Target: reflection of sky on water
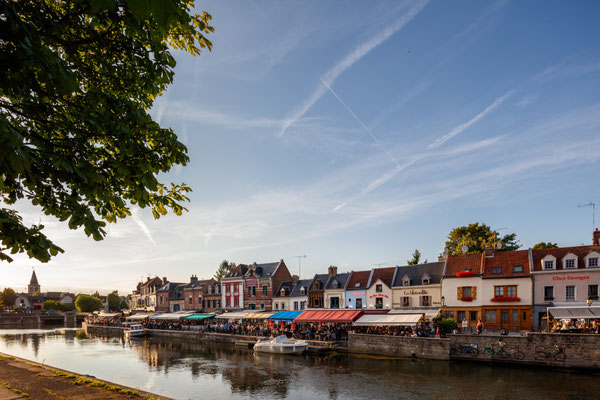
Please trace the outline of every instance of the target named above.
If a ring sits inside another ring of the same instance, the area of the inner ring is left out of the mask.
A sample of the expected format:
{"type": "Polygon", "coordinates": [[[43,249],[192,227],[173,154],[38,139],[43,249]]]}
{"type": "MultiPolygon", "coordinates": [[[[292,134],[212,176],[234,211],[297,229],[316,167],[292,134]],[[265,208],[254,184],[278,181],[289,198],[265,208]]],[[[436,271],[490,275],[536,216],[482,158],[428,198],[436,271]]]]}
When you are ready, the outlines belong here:
{"type": "Polygon", "coordinates": [[[151,338],[127,340],[113,336],[85,335],[80,331],[60,329],[51,331],[0,331],[0,351],[129,386],[180,399],[240,399],[244,398],[273,399],[385,399],[389,398],[410,399],[468,399],[491,398],[499,400],[521,398],[542,398],[549,400],[568,399],[594,399],[600,388],[597,376],[533,369],[517,369],[474,364],[465,364],[429,361],[397,360],[386,360],[340,355],[327,358],[257,354],[230,345],[151,338]]]}

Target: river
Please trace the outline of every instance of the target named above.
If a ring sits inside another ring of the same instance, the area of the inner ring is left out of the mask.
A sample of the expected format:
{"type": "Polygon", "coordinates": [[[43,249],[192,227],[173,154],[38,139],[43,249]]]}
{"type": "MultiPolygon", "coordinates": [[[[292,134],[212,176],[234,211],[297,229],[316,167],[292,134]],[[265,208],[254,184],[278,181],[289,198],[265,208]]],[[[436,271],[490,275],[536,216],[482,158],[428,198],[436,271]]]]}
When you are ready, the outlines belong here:
{"type": "Polygon", "coordinates": [[[90,375],[116,383],[179,399],[379,399],[442,399],[446,400],[489,399],[520,399],[569,400],[597,398],[600,388],[600,376],[586,373],[526,368],[517,368],[465,363],[419,360],[391,359],[342,355],[326,357],[271,355],[256,355],[251,351],[224,344],[177,341],[155,338],[126,340],[121,337],[86,335],[80,330],[57,329],[48,331],[32,330],[0,330],[0,352],[44,363],[78,373],[90,375]]]}

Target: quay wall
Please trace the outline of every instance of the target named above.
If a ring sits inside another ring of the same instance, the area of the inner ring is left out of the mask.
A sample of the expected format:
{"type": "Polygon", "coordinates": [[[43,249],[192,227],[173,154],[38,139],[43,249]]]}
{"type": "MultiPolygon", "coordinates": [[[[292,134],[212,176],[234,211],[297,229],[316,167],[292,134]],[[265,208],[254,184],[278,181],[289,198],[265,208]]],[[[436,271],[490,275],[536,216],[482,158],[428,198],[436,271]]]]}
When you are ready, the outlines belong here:
{"type": "Polygon", "coordinates": [[[444,338],[418,338],[395,336],[390,336],[350,333],[348,343],[348,352],[353,353],[400,357],[445,360],[449,360],[450,344],[450,339],[444,338]]]}

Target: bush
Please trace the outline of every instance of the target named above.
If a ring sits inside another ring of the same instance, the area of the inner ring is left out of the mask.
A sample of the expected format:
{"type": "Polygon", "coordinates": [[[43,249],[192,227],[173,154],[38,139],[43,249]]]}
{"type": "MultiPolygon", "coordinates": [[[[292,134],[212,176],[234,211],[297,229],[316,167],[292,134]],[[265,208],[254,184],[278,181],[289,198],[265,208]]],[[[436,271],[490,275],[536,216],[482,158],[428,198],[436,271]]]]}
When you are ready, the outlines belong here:
{"type": "Polygon", "coordinates": [[[43,310],[52,310],[59,311],[63,312],[72,311],[75,309],[75,305],[68,303],[64,304],[59,301],[53,300],[46,300],[43,306],[43,310]]]}
{"type": "Polygon", "coordinates": [[[102,301],[96,297],[85,295],[79,295],[75,301],[75,306],[78,312],[89,312],[98,311],[102,309],[104,305],[102,301]]]}
{"type": "Polygon", "coordinates": [[[434,321],[437,326],[439,330],[439,334],[443,336],[453,332],[458,326],[456,321],[452,318],[443,318],[440,314],[434,321]]]}

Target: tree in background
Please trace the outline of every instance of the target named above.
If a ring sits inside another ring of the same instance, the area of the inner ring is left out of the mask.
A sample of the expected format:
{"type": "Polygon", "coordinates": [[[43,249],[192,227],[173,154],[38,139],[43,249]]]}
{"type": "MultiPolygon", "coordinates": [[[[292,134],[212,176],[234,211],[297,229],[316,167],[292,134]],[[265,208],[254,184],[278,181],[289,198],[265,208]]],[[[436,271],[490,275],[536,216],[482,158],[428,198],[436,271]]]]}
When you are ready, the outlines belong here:
{"type": "Polygon", "coordinates": [[[533,246],[533,249],[539,249],[554,248],[558,248],[558,244],[557,243],[545,242],[539,242],[533,246]]]}
{"type": "Polygon", "coordinates": [[[101,310],[104,306],[103,302],[99,298],[92,296],[84,295],[80,294],[77,298],[74,303],[76,308],[78,312],[92,312],[101,310]]]}
{"type": "MultiPolygon", "coordinates": [[[[67,223],[70,229],[83,228],[85,234],[99,241],[106,236],[105,225],[131,215],[130,207],[150,207],[156,220],[170,209],[179,216],[186,209],[180,204],[189,200],[185,194],[191,190],[186,184],[162,184],[156,176],[188,162],[187,149],[170,128],[163,128],[150,117],[149,111],[155,101],[173,80],[175,61],[171,51],[178,50],[197,55],[204,49],[211,49],[212,43],[204,35],[214,31],[209,24],[211,17],[206,11],[200,15],[193,12],[193,0],[38,0],[16,1],[0,0],[0,58],[2,65],[0,84],[0,203],[10,206],[22,199],[40,207],[43,212],[67,223]]],[[[0,208],[0,260],[12,262],[10,254],[23,253],[44,263],[63,250],[43,234],[43,224],[28,226],[14,208],[0,208]]]]}
{"type": "Polygon", "coordinates": [[[127,306],[127,305],[119,295],[117,290],[116,290],[112,292],[107,296],[108,306],[110,311],[120,311],[128,307],[127,306]]]}
{"type": "Polygon", "coordinates": [[[46,300],[43,305],[43,310],[52,310],[64,312],[68,311],[72,311],[76,308],[73,304],[67,303],[64,304],[59,301],[53,300],[46,300]]]}
{"type": "Polygon", "coordinates": [[[223,260],[219,266],[214,276],[214,280],[221,281],[223,277],[224,277],[235,267],[235,263],[230,263],[226,260],[223,260]]]}
{"type": "Polygon", "coordinates": [[[1,302],[3,306],[10,307],[14,306],[15,302],[17,296],[15,292],[12,288],[5,288],[0,294],[0,302],[1,302]]]}
{"type": "MultiPolygon", "coordinates": [[[[421,254],[419,250],[417,249],[416,248],[412,255],[412,259],[411,260],[407,260],[407,265],[415,265],[420,263],[421,254]]],[[[422,263],[427,263],[427,259],[424,259],[426,260],[422,263]]]]}
{"type": "Polygon", "coordinates": [[[462,246],[466,245],[468,249],[465,253],[479,253],[484,251],[486,247],[491,247],[498,251],[510,251],[519,249],[521,247],[518,243],[515,233],[505,235],[501,237],[498,232],[493,230],[486,224],[475,223],[467,226],[458,227],[452,230],[449,234],[445,246],[449,255],[454,255],[463,254],[462,246]]]}

